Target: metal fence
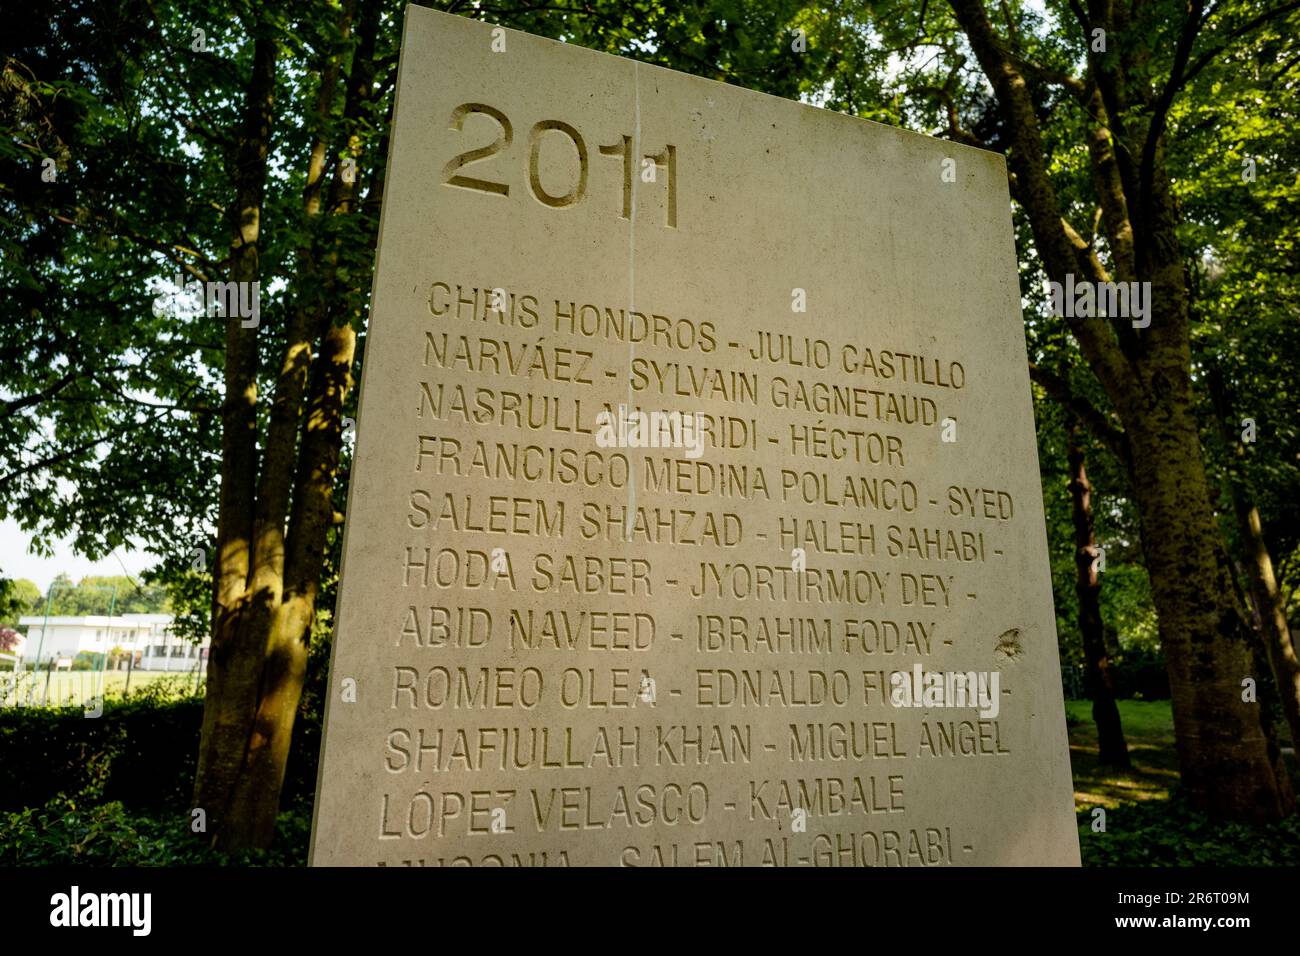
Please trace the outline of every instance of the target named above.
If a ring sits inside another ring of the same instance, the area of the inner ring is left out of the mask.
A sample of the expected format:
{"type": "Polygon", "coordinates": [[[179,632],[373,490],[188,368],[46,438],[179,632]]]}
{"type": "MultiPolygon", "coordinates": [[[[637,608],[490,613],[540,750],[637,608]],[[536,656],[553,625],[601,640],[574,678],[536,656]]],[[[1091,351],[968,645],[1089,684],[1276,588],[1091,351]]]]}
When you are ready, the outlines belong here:
{"type": "Polygon", "coordinates": [[[1085,675],[1085,668],[1081,665],[1063,664],[1061,666],[1061,672],[1064,697],[1068,700],[1081,700],[1087,698],[1085,675]]]}
{"type": "Polygon", "coordinates": [[[76,670],[22,667],[0,670],[0,707],[55,707],[74,706],[87,708],[89,717],[105,698],[122,698],[140,690],[146,685],[166,680],[177,694],[196,693],[203,690],[207,660],[179,658],[157,658],[157,668],[136,667],[126,670],[76,670]]]}

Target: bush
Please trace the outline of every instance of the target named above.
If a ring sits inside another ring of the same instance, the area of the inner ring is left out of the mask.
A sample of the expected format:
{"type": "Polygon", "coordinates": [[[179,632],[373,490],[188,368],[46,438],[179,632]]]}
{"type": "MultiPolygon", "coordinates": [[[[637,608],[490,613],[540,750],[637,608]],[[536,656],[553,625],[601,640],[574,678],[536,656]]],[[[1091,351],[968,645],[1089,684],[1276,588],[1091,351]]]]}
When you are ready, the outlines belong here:
{"type": "Polygon", "coordinates": [[[1167,670],[1163,655],[1159,650],[1137,645],[1122,650],[1112,665],[1112,675],[1117,699],[1157,700],[1170,699],[1170,693],[1167,670]]]}
{"type": "MultiPolygon", "coordinates": [[[[4,708],[0,712],[0,812],[45,806],[55,796],[66,793],[83,802],[120,802],[132,810],[186,809],[193,786],[203,708],[201,697],[169,698],[164,688],[151,685],[125,699],[108,699],[99,718],[88,718],[81,707],[45,708],[4,708]]],[[[320,736],[320,701],[314,697],[299,711],[281,804],[286,807],[314,795],[320,736]]]]}
{"type": "MultiPolygon", "coordinates": [[[[1117,699],[1162,700],[1170,698],[1168,676],[1164,660],[1160,652],[1139,647],[1121,652],[1111,659],[1111,675],[1117,699]]],[[[1062,684],[1066,699],[1089,699],[1084,666],[1063,663],[1061,667],[1062,684]]]]}
{"type": "Polygon", "coordinates": [[[107,700],[100,718],[88,718],[81,707],[39,708],[9,708],[0,713],[0,764],[6,771],[0,779],[0,811],[42,806],[57,794],[65,793],[111,801],[119,800],[139,809],[184,805],[192,784],[203,705],[197,697],[165,702],[143,695],[123,701],[107,700]]]}
{"type": "Polygon", "coordinates": [[[310,826],[310,809],[301,803],[279,815],[274,849],[226,855],[214,850],[188,832],[188,814],[183,812],[131,812],[119,801],[96,805],[59,795],[40,807],[0,815],[0,866],[65,865],[90,866],[305,866],[310,826]]]}
{"type": "Polygon", "coordinates": [[[1077,814],[1083,866],[1114,866],[1170,867],[1183,866],[1300,866],[1300,816],[1293,815],[1275,824],[1260,826],[1212,821],[1176,796],[1171,799],[1124,805],[1106,811],[1106,833],[1096,833],[1091,830],[1092,809],[1082,810],[1077,814]]]}
{"type": "Polygon", "coordinates": [[[294,729],[273,850],[229,855],[219,854],[189,832],[189,812],[203,712],[201,696],[176,697],[177,686],[158,680],[124,698],[108,698],[99,718],[88,718],[82,708],[0,708],[0,866],[55,864],[137,866],[305,865],[315,787],[329,650],[327,641],[314,640],[309,655],[307,680],[294,729]]]}

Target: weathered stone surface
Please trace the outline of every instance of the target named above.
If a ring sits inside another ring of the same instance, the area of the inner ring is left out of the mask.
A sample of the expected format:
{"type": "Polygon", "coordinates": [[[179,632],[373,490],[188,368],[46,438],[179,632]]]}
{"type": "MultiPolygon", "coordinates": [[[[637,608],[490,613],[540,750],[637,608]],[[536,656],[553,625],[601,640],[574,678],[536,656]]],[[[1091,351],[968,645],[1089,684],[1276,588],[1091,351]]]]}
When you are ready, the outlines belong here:
{"type": "Polygon", "coordinates": [[[314,864],[718,864],[860,865],[1077,864],[1078,858],[1043,516],[1005,170],[1002,157],[610,56],[409,7],[363,379],[313,846],[314,864]],[[672,447],[644,447],[622,410],[668,414],[672,447]],[[973,675],[975,700],[959,698],[951,674],[973,675]]]}

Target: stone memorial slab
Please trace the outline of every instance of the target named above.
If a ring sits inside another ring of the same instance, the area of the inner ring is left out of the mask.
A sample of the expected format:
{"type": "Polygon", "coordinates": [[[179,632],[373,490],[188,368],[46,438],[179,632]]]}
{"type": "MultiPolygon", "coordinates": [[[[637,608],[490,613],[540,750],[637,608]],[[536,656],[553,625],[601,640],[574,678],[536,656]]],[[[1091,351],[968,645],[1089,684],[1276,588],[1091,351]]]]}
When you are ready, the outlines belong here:
{"type": "Polygon", "coordinates": [[[361,395],[312,846],[314,865],[1075,865],[1079,861],[1034,427],[1004,158],[758,93],[412,6],[407,11],[361,395]]]}

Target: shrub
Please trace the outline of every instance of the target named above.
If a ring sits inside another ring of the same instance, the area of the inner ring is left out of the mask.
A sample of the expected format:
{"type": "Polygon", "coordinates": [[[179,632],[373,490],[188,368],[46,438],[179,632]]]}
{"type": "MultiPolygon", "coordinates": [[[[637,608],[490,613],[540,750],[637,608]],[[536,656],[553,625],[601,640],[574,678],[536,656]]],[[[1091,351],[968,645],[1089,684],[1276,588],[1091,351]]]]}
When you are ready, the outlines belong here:
{"type": "Polygon", "coordinates": [[[1167,670],[1163,655],[1160,651],[1140,645],[1134,645],[1122,650],[1112,665],[1112,677],[1117,698],[1148,700],[1169,699],[1170,694],[1167,670]]]}
{"type": "Polygon", "coordinates": [[[1261,826],[1213,821],[1176,796],[1171,799],[1123,805],[1106,811],[1106,833],[1093,833],[1091,808],[1079,811],[1078,816],[1082,861],[1085,866],[1132,866],[1155,867],[1195,866],[1300,866],[1300,816],[1293,815],[1275,824],[1261,826]]]}
{"type": "Polygon", "coordinates": [[[316,778],[329,650],[327,640],[312,640],[307,679],[291,745],[274,847],[271,851],[224,855],[212,850],[189,832],[189,802],[194,780],[203,709],[201,696],[176,696],[187,685],[160,680],[144,686],[126,698],[108,698],[98,718],[88,718],[81,707],[0,709],[0,866],[46,864],[168,866],[196,865],[211,866],[234,865],[294,866],[305,865],[316,778]]]}
{"type": "Polygon", "coordinates": [[[39,708],[10,708],[0,713],[0,763],[7,771],[0,779],[0,811],[42,806],[56,794],[68,793],[124,802],[142,808],[184,804],[193,774],[203,704],[196,697],[166,702],[145,696],[106,701],[102,716],[89,719],[81,707],[39,708]]]}
{"type": "MultiPolygon", "coordinates": [[[[155,683],[125,699],[108,699],[99,718],[87,718],[82,708],[0,708],[0,811],[43,806],[58,794],[70,794],[83,801],[120,802],[132,810],[178,809],[187,807],[193,785],[203,708],[202,698],[191,696],[175,699],[155,683]]],[[[315,697],[301,710],[296,724],[282,800],[284,807],[313,796],[320,737],[320,700],[315,697]]]]}
{"type": "Polygon", "coordinates": [[[96,805],[60,795],[39,807],[0,814],[0,866],[63,865],[92,866],[305,866],[310,824],[310,809],[301,803],[278,816],[275,847],[268,851],[250,851],[227,855],[214,850],[188,832],[188,813],[130,811],[119,801],[96,805]]]}

